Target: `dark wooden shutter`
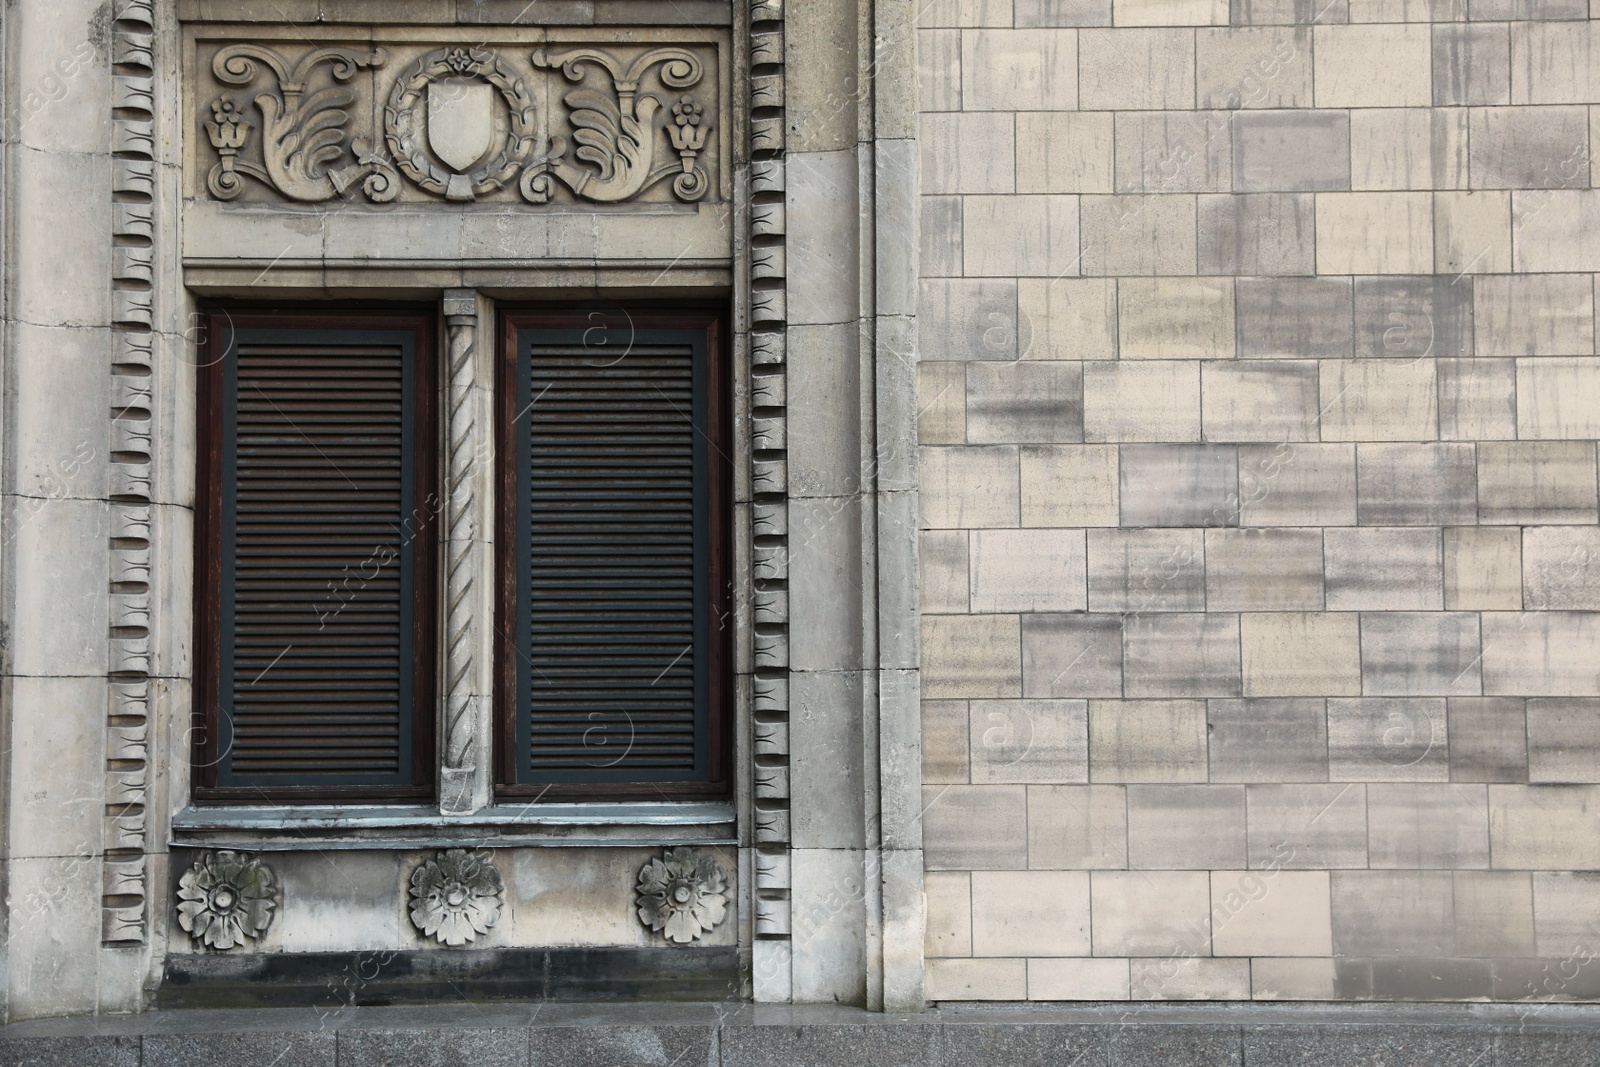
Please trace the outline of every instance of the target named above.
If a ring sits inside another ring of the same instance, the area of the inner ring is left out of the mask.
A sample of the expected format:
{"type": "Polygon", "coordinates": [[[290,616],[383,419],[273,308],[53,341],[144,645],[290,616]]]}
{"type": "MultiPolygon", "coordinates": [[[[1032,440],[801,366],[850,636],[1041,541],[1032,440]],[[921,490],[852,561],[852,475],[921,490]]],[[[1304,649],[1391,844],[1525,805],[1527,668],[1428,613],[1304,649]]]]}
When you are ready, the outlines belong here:
{"type": "Polygon", "coordinates": [[[714,454],[713,350],[707,328],[647,328],[636,323],[606,330],[527,326],[516,330],[517,366],[510,434],[515,464],[515,652],[513,694],[516,783],[579,786],[566,792],[624,796],[630,783],[709,783],[718,776],[719,651],[712,608],[713,503],[723,465],[714,454]]]}
{"type": "Polygon", "coordinates": [[[418,439],[419,401],[432,391],[419,385],[419,338],[415,330],[374,328],[233,328],[222,364],[219,477],[216,787],[325,792],[335,796],[368,789],[404,793],[427,782],[418,728],[431,724],[427,678],[416,666],[432,656],[419,603],[426,601],[434,515],[419,505],[419,468],[430,469],[431,441],[418,439]]]}

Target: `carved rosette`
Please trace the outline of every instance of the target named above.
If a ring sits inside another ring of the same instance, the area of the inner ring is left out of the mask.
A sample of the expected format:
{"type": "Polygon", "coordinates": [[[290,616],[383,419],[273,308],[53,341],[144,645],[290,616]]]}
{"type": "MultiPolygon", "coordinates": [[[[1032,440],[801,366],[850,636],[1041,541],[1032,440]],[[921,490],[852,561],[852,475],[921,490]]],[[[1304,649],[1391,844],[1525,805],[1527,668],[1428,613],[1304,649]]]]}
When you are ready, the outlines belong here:
{"type": "Polygon", "coordinates": [[[269,928],[274,914],[276,885],[273,873],[259,859],[244,853],[223,850],[203,853],[180,879],[177,910],[180,926],[194,941],[224,951],[260,938],[269,928]]]}
{"type": "Polygon", "coordinates": [[[667,849],[662,857],[650,859],[640,870],[636,887],[637,914],[643,924],[673,943],[686,944],[708,933],[724,920],[727,902],[727,876],[720,864],[712,857],[685,849],[667,849]]]}
{"type": "Polygon", "coordinates": [[[414,870],[410,880],[410,919],[414,926],[426,936],[450,946],[460,946],[487,932],[498,921],[502,906],[503,886],[500,874],[487,854],[452,848],[421,864],[414,870]]]}

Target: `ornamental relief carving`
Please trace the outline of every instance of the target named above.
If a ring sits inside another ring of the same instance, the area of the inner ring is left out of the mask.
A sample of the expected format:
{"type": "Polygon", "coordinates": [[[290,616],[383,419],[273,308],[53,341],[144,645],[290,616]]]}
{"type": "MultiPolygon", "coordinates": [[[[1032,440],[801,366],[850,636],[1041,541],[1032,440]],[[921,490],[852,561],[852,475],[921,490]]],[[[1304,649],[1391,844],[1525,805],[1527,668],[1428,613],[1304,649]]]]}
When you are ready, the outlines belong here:
{"type": "Polygon", "coordinates": [[[723,49],[714,41],[677,44],[522,44],[349,46],[202,42],[197,53],[195,171],[205,176],[197,195],[222,201],[321,203],[453,202],[507,201],[535,207],[552,204],[695,203],[726,198],[720,166],[725,120],[723,49]]]}

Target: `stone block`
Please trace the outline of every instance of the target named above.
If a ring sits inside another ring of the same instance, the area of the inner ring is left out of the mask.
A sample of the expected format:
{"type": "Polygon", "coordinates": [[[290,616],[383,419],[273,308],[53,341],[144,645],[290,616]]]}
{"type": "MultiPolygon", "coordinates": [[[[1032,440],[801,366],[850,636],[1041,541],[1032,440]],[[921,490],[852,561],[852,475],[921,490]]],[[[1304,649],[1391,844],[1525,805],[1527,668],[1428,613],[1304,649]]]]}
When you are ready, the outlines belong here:
{"type": "Polygon", "coordinates": [[[1027,867],[1026,795],[1024,785],[944,785],[924,787],[923,838],[927,870],[1015,870],[1027,867]]]}
{"type": "Polygon", "coordinates": [[[1323,606],[1323,548],[1321,531],[1294,529],[1212,529],[1205,532],[1206,608],[1212,612],[1289,611],[1320,611],[1323,606]]]}
{"type": "Polygon", "coordinates": [[[1071,611],[1083,611],[1086,605],[1086,555],[1083,530],[1028,530],[975,531],[971,536],[970,605],[973,613],[1071,611]]]}
{"type": "Polygon", "coordinates": [[[1441,698],[1365,698],[1356,699],[1331,698],[1328,706],[1329,774],[1332,781],[1376,782],[1387,781],[1448,781],[1448,747],[1445,700],[1441,698]]]}
{"type": "MultiPolygon", "coordinates": [[[[98,885],[98,855],[102,850],[102,824],[105,810],[106,728],[106,689],[104,679],[77,677],[19,676],[8,680],[11,797],[6,807],[8,859],[60,860],[81,878],[92,873],[98,885]]],[[[63,905],[43,896],[38,909],[18,895],[11,908],[12,921],[19,927],[32,920],[47,927],[50,909],[63,905]]]]}
{"type": "Polygon", "coordinates": [[[1133,444],[1122,446],[1119,468],[1119,494],[1123,527],[1168,527],[1231,526],[1239,524],[1237,504],[1238,480],[1237,452],[1233,447],[1209,445],[1166,445],[1133,444]]]}
{"type": "Polygon", "coordinates": [[[1473,278],[1429,276],[1425,277],[1376,277],[1356,279],[1354,292],[1355,356],[1359,359],[1390,357],[1405,359],[1469,357],[1473,355],[1473,278]]]}
{"type": "Polygon", "coordinates": [[[923,278],[948,278],[961,276],[963,263],[961,198],[957,196],[925,196],[918,199],[918,268],[923,278]]]}
{"type": "MultiPolygon", "coordinates": [[[[1135,1000],[1250,1000],[1250,961],[1243,959],[1217,959],[1196,957],[1184,958],[1130,959],[1131,997],[1135,1000]]],[[[1241,1053],[1235,1036],[1230,1031],[1165,1025],[1156,1027],[1132,1027],[1116,1031],[1114,1049],[1125,1056],[1137,1049],[1139,1056],[1111,1062],[1152,1063],[1240,1064],[1241,1053]],[[1146,1035],[1153,1033],[1166,1039],[1152,1049],[1146,1041],[1146,1035]]]]}
{"type": "MultiPolygon", "coordinates": [[[[1127,1000],[1129,995],[1129,961],[1125,959],[1055,959],[1045,958],[1028,960],[1028,998],[1032,1001],[1101,1001],[1127,1000]]],[[[1072,1053],[1073,1045],[1064,1046],[1059,1040],[1046,1042],[1035,1040],[1027,1043],[1040,1047],[1048,1047],[1050,1056],[1072,1053]]],[[[990,1039],[984,1043],[984,1056],[993,1055],[996,1044],[990,1039]]]]}
{"type": "Polygon", "coordinates": [[[1527,189],[1588,188],[1588,166],[1574,165],[1575,160],[1588,161],[1589,119],[1586,107],[1475,107],[1470,114],[1470,182],[1474,189],[1527,189]]]}
{"type": "Polygon", "coordinates": [[[1241,785],[1132,785],[1127,788],[1128,842],[1128,864],[1131,869],[1204,870],[1219,868],[1239,868],[1245,866],[1245,787],[1241,785]]]}
{"type": "Polygon", "coordinates": [[[1227,25],[1229,17],[1228,0],[1113,0],[1113,23],[1118,26],[1134,26],[1227,25]]]}
{"type": "Polygon", "coordinates": [[[970,727],[971,775],[974,783],[1049,783],[1087,782],[1087,704],[1081,700],[1036,700],[1002,701],[979,700],[970,702],[970,727]]]}
{"type": "Polygon", "coordinates": [[[919,555],[919,583],[920,607],[923,612],[939,614],[966,614],[969,605],[968,546],[968,531],[923,531],[920,536],[919,555]]]}
{"type": "Polygon", "coordinates": [[[924,950],[927,957],[957,957],[970,956],[972,952],[972,919],[971,874],[965,871],[949,872],[931,872],[925,872],[923,880],[926,909],[924,950]]]}
{"type": "Polygon", "coordinates": [[[1435,25],[1432,32],[1433,102],[1435,106],[1481,106],[1510,103],[1510,35],[1507,25],[1435,25]]]}
{"type": "Polygon", "coordinates": [[[1526,702],[1528,781],[1532,783],[1600,783],[1600,765],[1595,758],[1600,755],[1600,737],[1595,730],[1600,724],[1600,700],[1581,698],[1533,698],[1526,702]]]}
{"type": "Polygon", "coordinates": [[[1081,85],[1079,107],[1083,110],[1144,110],[1185,109],[1194,107],[1195,48],[1193,30],[1170,28],[1131,28],[1127,29],[1086,29],[1079,32],[1078,72],[1081,85]]]}
{"type": "Polygon", "coordinates": [[[1522,569],[1524,592],[1522,607],[1532,610],[1600,610],[1600,527],[1588,526],[1526,527],[1522,532],[1522,569]]]}
{"type": "Polygon", "coordinates": [[[1175,194],[1116,196],[1083,196],[1080,205],[1082,248],[1081,274],[1092,276],[1189,275],[1196,273],[1196,207],[1194,195],[1175,194]]]}
{"type": "Polygon", "coordinates": [[[1116,785],[1035,785],[1028,788],[1027,806],[1028,824],[1028,868],[1064,870],[1118,869],[1127,867],[1127,814],[1125,787],[1116,785]]]}
{"type": "Polygon", "coordinates": [[[1426,441],[1436,439],[1438,422],[1436,368],[1431,360],[1374,359],[1320,363],[1321,427],[1324,441],[1426,441]]]}
{"type": "Polygon", "coordinates": [[[1114,615],[1033,614],[1022,618],[1023,691],[1027,697],[1067,698],[1121,695],[1123,667],[1122,620],[1114,615]]]}
{"type": "Polygon", "coordinates": [[[1014,129],[1009,117],[977,112],[949,112],[919,115],[919,137],[921,191],[926,194],[1011,194],[1016,188],[1014,163],[1016,156],[1014,129]]]}
{"type": "Polygon", "coordinates": [[[1091,700],[1089,708],[1090,776],[1095,783],[1176,783],[1204,781],[1207,772],[1205,706],[1202,700],[1091,700]]]}
{"type": "Polygon", "coordinates": [[[1131,697],[1224,697],[1240,695],[1240,670],[1238,620],[1230,614],[1154,614],[1128,617],[1124,623],[1124,695],[1131,697]]]}
{"type": "Polygon", "coordinates": [[[1431,36],[1426,25],[1380,24],[1376,25],[1319,26],[1314,31],[1315,106],[1319,108],[1400,107],[1427,107],[1432,104],[1431,81],[1431,36]]]}
{"type": "Polygon", "coordinates": [[[1120,359],[1126,360],[1202,360],[1233,357],[1235,349],[1233,280],[1229,278],[1128,278],[1120,280],[1118,290],[1120,359]]]}
{"type": "Polygon", "coordinates": [[[1465,957],[1528,957],[1535,953],[1533,902],[1531,876],[1523,872],[1481,871],[1457,871],[1454,876],[1455,941],[1457,955],[1465,957]]]}
{"type": "Polygon", "coordinates": [[[336,1061],[336,1031],[329,1029],[314,1031],[260,1031],[240,1030],[227,1032],[147,1034],[143,1036],[141,1063],[153,1067],[199,1067],[204,1064],[226,1063],[238,1067],[268,1067],[281,1062],[332,1067],[336,1061]]]}
{"type": "Polygon", "coordinates": [[[1194,360],[1155,360],[1132,362],[1119,360],[1085,364],[1083,372],[1083,438],[1093,442],[1144,441],[1197,441],[1200,436],[1200,366],[1194,360]]]}
{"type": "Polygon", "coordinates": [[[1444,275],[1506,273],[1510,271],[1512,262],[1511,229],[1511,193],[1496,191],[1441,191],[1434,195],[1435,237],[1435,270],[1444,275]]]}
{"type": "Polygon", "coordinates": [[[1582,950],[1581,963],[1591,963],[1596,946],[1596,930],[1594,917],[1600,905],[1600,876],[1592,872],[1537,872],[1532,875],[1534,922],[1537,955],[1567,961],[1560,975],[1561,980],[1570,978],[1565,969],[1580,961],[1574,957],[1582,950]]]}
{"type": "Polygon", "coordinates": [[[1483,697],[1479,698],[1453,698],[1447,701],[1448,733],[1451,781],[1459,782],[1521,783],[1528,780],[1527,736],[1524,699],[1514,697],[1483,697]]]}
{"type": "Polygon", "coordinates": [[[1434,247],[1432,197],[1423,192],[1352,192],[1348,193],[1326,193],[1316,198],[1316,261],[1318,274],[1432,274],[1434,247]]]}
{"type": "Polygon", "coordinates": [[[1019,696],[1021,679],[1017,615],[991,615],[957,616],[925,615],[922,619],[922,673],[923,693],[930,698],[1004,697],[1019,696]]]}
{"type": "Polygon", "coordinates": [[[1524,439],[1592,439],[1600,436],[1600,367],[1593,356],[1570,358],[1529,359],[1516,361],[1516,416],[1517,436],[1524,439]]]}
{"type": "Polygon", "coordinates": [[[1088,956],[1090,948],[1090,874],[1079,871],[980,871],[972,873],[972,955],[980,957],[1013,957],[1088,956]]]}
{"type": "Polygon", "coordinates": [[[1520,610],[1522,606],[1522,568],[1519,531],[1514,528],[1471,526],[1445,529],[1444,535],[1444,607],[1452,611],[1495,610],[1520,610]]]}
{"type": "Polygon", "coordinates": [[[969,782],[968,703],[964,700],[945,700],[933,699],[921,701],[922,740],[920,750],[921,754],[922,782],[930,784],[965,784],[969,782]]]}
{"type": "Polygon", "coordinates": [[[524,1067],[528,1062],[532,1039],[532,1064],[570,1064],[574,1067],[595,1067],[600,1063],[629,1067],[661,1062],[664,1057],[676,1056],[685,1063],[708,1064],[715,1060],[716,1032],[709,1027],[539,1027],[400,1029],[341,1028],[338,1033],[338,1062],[363,1067],[385,1067],[398,1061],[423,1067],[447,1067],[466,1062],[493,1067],[524,1067]]]}
{"type": "Polygon", "coordinates": [[[968,276],[1034,276],[1053,277],[1077,273],[1080,256],[1077,197],[1060,195],[1009,195],[1005,196],[968,196],[963,198],[963,273],[968,276]]]}
{"type": "Polygon", "coordinates": [[[1443,607],[1441,539],[1439,530],[1431,528],[1375,528],[1331,529],[1323,531],[1327,606],[1332,611],[1436,611],[1443,607]]]}
{"type": "Polygon", "coordinates": [[[1242,692],[1247,697],[1319,697],[1327,695],[1354,695],[1360,693],[1359,618],[1351,613],[1298,613],[1276,612],[1241,614],[1242,692]]]}
{"type": "Polygon", "coordinates": [[[1259,193],[1254,194],[1204,195],[1198,198],[1198,248],[1197,269],[1201,274],[1224,275],[1310,275],[1315,273],[1315,231],[1314,198],[1311,194],[1259,193]]]}
{"type": "Polygon", "coordinates": [[[37,403],[19,403],[11,421],[11,454],[16,471],[11,484],[16,495],[14,524],[30,522],[44,503],[62,500],[101,500],[107,496],[111,432],[109,420],[111,377],[103,372],[113,339],[106,329],[43,327],[13,321],[8,361],[12,369],[14,396],[42,399],[37,403]]]}
{"type": "Polygon", "coordinates": [[[1377,868],[1426,869],[1488,868],[1489,862],[1487,787],[1481,785],[1396,783],[1367,785],[1370,867],[1377,868]]]}
{"type": "Polygon", "coordinates": [[[965,407],[966,385],[965,364],[953,362],[924,362],[917,365],[918,399],[918,438],[920,445],[960,444],[966,441],[966,412],[965,407]]]}
{"type": "Polygon", "coordinates": [[[1280,443],[1276,445],[1239,446],[1241,490],[1241,526],[1327,526],[1354,525],[1356,517],[1355,445],[1280,443]]]}
{"type": "Polygon", "coordinates": [[[1478,446],[1479,523],[1517,525],[1595,523],[1597,510],[1594,445],[1588,441],[1483,443],[1478,446]]]}
{"type": "Polygon", "coordinates": [[[1094,923],[1092,932],[1095,956],[1166,956],[1184,954],[1206,955],[1211,933],[1208,914],[1208,874],[1198,871],[1095,871],[1090,874],[1094,923]]]}
{"type": "Polygon", "coordinates": [[[1115,193],[1138,193],[1224,192],[1232,187],[1229,127],[1227,114],[1186,111],[1125,111],[1115,114],[1115,193]]]}
{"type": "Polygon", "coordinates": [[[136,1035],[115,1035],[102,1033],[91,1036],[37,1036],[0,1038],[0,1061],[12,1067],[139,1067],[141,1038],[136,1035]]]}
{"type": "Polygon", "coordinates": [[[1440,359],[1437,366],[1440,439],[1454,441],[1509,440],[1517,436],[1516,396],[1517,392],[1515,361],[1507,359],[1440,359]]]}
{"type": "Polygon", "coordinates": [[[1357,450],[1358,522],[1363,525],[1386,526],[1433,526],[1472,523],[1476,517],[1476,454],[1471,444],[1363,444],[1357,450]]]}
{"type": "MultiPolygon", "coordinates": [[[[724,1026],[719,1030],[721,1067],[784,1067],[791,1064],[823,1064],[845,1062],[855,1057],[885,1067],[913,1067],[930,1062],[937,1053],[938,1028],[928,1026],[893,1026],[831,1025],[812,1023],[792,1026],[724,1026]]],[[[945,964],[976,962],[948,960],[945,964]]]]}
{"type": "Polygon", "coordinates": [[[1117,304],[1116,281],[1109,279],[1060,278],[1051,280],[1020,279],[1018,296],[1019,311],[1030,342],[1022,353],[1023,358],[1043,360],[1109,360],[1117,357],[1117,304]]]}
{"type": "Polygon", "coordinates": [[[1303,108],[1311,106],[1311,30],[1303,27],[1271,27],[1251,28],[1235,27],[1197,30],[1196,55],[1197,106],[1203,109],[1233,110],[1241,108],[1303,108]]]}
{"type": "Polygon", "coordinates": [[[1080,44],[1076,30],[1030,28],[1026,30],[996,29],[975,29],[962,34],[962,106],[965,111],[1070,111],[1078,108],[1080,44]]]}
{"type": "Polygon", "coordinates": [[[1215,956],[1324,956],[1332,954],[1329,873],[1321,871],[1292,871],[1282,869],[1262,871],[1217,871],[1210,873],[1211,919],[1213,930],[1212,951],[1215,956]]]}
{"type": "Polygon", "coordinates": [[[969,443],[1041,443],[1074,442],[1083,440],[1083,386],[1081,365],[1075,362],[1057,361],[974,362],[966,365],[965,425],[969,443]]]}
{"type": "Polygon", "coordinates": [[[1512,36],[1512,102],[1519,104],[1591,103],[1600,99],[1600,43],[1594,24],[1585,22],[1553,22],[1548,24],[1530,23],[1517,26],[1512,36]]]}
{"type": "Polygon", "coordinates": [[[1096,612],[1202,611],[1205,607],[1205,572],[1203,536],[1200,530],[1114,530],[1088,531],[1088,608],[1096,612]]]}
{"type": "Polygon", "coordinates": [[[1465,109],[1444,109],[1381,107],[1351,111],[1352,190],[1412,190],[1463,189],[1469,186],[1468,119],[1465,109]]]}
{"type": "Polygon", "coordinates": [[[1600,800],[1600,787],[1589,785],[1558,786],[1495,785],[1489,789],[1492,862],[1497,869],[1522,870],[1600,870],[1600,829],[1593,815],[1600,800]]]}
{"type": "Polygon", "coordinates": [[[1233,176],[1235,192],[1308,192],[1350,189],[1350,119],[1345,112],[1283,111],[1241,112],[1234,117],[1233,140],[1233,176]]]}
{"type": "Polygon", "coordinates": [[[1325,782],[1327,775],[1326,707],[1322,698],[1251,698],[1208,700],[1209,778],[1211,782],[1325,782]]]}
{"type": "Polygon", "coordinates": [[[1025,1000],[1027,996],[1026,959],[931,959],[926,962],[925,992],[929,1001],[1025,1000]]]}
{"type": "Polygon", "coordinates": [[[1011,25],[1012,15],[1012,0],[930,0],[918,10],[918,25],[924,27],[982,27],[986,26],[1007,27],[1011,25]]]}
{"type": "Polygon", "coordinates": [[[1332,911],[1335,954],[1372,957],[1412,956],[1446,957],[1454,954],[1453,876],[1447,871],[1339,871],[1332,874],[1332,911]]]}
{"type": "Polygon", "coordinates": [[[1107,26],[1111,25],[1112,0],[1014,0],[1014,25],[1019,28],[1032,27],[1107,26]]]}
{"type": "Polygon", "coordinates": [[[50,620],[50,625],[13,625],[6,640],[7,669],[21,676],[103,675],[108,661],[108,566],[106,549],[110,541],[107,508],[99,501],[49,495],[42,499],[6,500],[8,524],[4,527],[5,550],[14,560],[27,561],[10,580],[10,601],[18,619],[50,620]]]}
{"type": "Polygon", "coordinates": [[[934,528],[984,527],[1012,527],[1018,525],[1018,453],[1014,446],[968,446],[964,447],[924,447],[919,450],[921,480],[920,515],[923,526],[934,528]]]}
{"type": "Polygon", "coordinates": [[[1506,275],[1480,276],[1475,279],[1474,304],[1476,351],[1481,356],[1577,355],[1594,353],[1594,302],[1592,280],[1585,275],[1506,275]]]}
{"type": "MultiPolygon", "coordinates": [[[[1202,430],[1205,440],[1212,442],[1286,442],[1315,441],[1318,435],[1319,379],[1316,364],[1306,360],[1240,360],[1208,363],[1202,366],[1201,400],[1202,430]]],[[[1241,470],[1241,488],[1248,500],[1248,476],[1241,470]]]]}
{"type": "Polygon", "coordinates": [[[1378,1025],[1357,1029],[1300,1027],[1246,1028],[1244,1035],[1245,1063],[1258,1064],[1294,1063],[1297,1056],[1310,1065],[1319,1059],[1329,1063],[1425,1063],[1442,1067],[1482,1067],[1489,1062],[1489,1037],[1454,1030],[1448,1026],[1378,1025]]]}
{"type": "Polygon", "coordinates": [[[1346,278],[1241,278],[1236,282],[1237,306],[1238,356],[1245,358],[1349,358],[1353,353],[1351,280],[1346,278]]]}
{"type": "Polygon", "coordinates": [[[1118,448],[1107,445],[1059,445],[1055,446],[1022,446],[1020,467],[1021,521],[1026,527],[1104,527],[1118,525],[1118,448]]]}
{"type": "Polygon", "coordinates": [[[1596,640],[1600,640],[1600,615],[1581,612],[1538,612],[1530,613],[1494,612],[1483,614],[1483,669],[1484,695],[1571,696],[1600,696],[1600,673],[1593,654],[1596,640]]]}
{"type": "Polygon", "coordinates": [[[1367,832],[1366,785],[1311,784],[1263,784],[1247,786],[1248,834],[1248,867],[1262,870],[1272,864],[1287,869],[1364,868],[1367,864],[1367,832]]]}
{"type": "Polygon", "coordinates": [[[1469,16],[1473,21],[1573,20],[1582,20],[1590,16],[1589,7],[1585,0],[1469,0],[1469,16]]]}
{"type": "Polygon", "coordinates": [[[1016,115],[1016,192],[1021,193],[1109,193],[1113,191],[1113,158],[1114,140],[1113,117],[1110,113],[1094,112],[1051,111],[1047,112],[1021,112],[1016,115]]]}
{"type": "Polygon", "coordinates": [[[952,112],[960,110],[961,100],[960,32],[956,28],[943,29],[921,29],[917,31],[917,79],[919,91],[918,110],[923,115],[933,112],[952,112]]]}
{"type": "Polygon", "coordinates": [[[918,305],[919,362],[1018,359],[1018,332],[1017,281],[1005,279],[976,280],[923,278],[918,305]]]}
{"type": "Polygon", "coordinates": [[[1330,958],[1318,959],[1314,958],[1288,959],[1260,957],[1251,960],[1252,997],[1261,1001],[1283,1001],[1306,1000],[1329,1001],[1336,999],[1335,961],[1330,958]]]}

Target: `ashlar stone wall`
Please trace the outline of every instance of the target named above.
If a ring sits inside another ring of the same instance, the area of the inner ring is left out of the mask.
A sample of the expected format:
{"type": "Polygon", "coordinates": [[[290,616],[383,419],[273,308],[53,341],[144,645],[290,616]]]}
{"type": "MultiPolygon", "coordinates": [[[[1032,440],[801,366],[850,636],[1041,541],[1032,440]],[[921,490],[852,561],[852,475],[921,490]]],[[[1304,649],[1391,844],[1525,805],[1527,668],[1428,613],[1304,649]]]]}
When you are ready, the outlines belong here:
{"type": "Polygon", "coordinates": [[[923,755],[930,1000],[1600,998],[1600,639],[1600,549],[1595,438],[1600,435],[1594,272],[1600,271],[1600,198],[1592,152],[1600,101],[1600,29],[1583,0],[930,0],[920,18],[923,755]]]}

